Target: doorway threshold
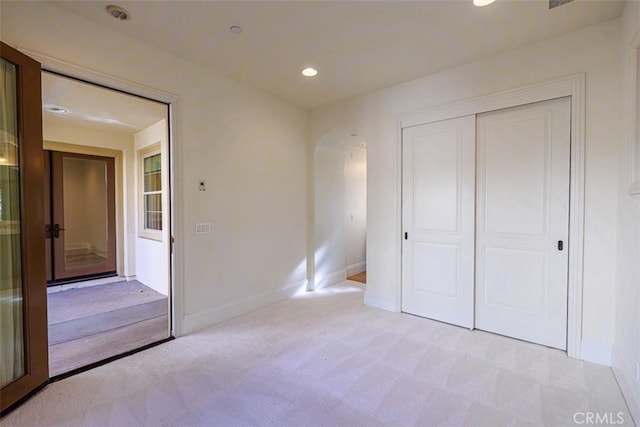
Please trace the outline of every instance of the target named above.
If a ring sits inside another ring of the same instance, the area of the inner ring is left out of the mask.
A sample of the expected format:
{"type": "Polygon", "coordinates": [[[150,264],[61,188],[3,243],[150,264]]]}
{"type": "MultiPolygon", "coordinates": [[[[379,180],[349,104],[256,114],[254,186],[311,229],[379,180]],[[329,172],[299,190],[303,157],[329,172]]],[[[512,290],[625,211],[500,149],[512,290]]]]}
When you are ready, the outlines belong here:
{"type": "Polygon", "coordinates": [[[123,280],[127,281],[128,279],[119,276],[115,273],[110,273],[107,275],[102,275],[99,277],[89,277],[53,282],[47,284],[47,294],[49,294],[64,291],[71,289],[75,289],[95,286],[118,282],[123,280]]]}

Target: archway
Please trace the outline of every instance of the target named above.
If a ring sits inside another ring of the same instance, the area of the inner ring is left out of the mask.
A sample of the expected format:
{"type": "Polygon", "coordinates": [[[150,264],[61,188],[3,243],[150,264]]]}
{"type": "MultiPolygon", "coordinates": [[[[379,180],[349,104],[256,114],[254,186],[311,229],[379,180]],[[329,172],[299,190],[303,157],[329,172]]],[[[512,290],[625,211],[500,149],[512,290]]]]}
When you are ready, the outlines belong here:
{"type": "Polygon", "coordinates": [[[314,260],[313,289],[318,289],[344,281],[348,277],[366,271],[366,172],[367,164],[366,141],[357,131],[337,131],[326,135],[319,141],[314,150],[314,228],[313,232],[314,250],[314,260]]]}

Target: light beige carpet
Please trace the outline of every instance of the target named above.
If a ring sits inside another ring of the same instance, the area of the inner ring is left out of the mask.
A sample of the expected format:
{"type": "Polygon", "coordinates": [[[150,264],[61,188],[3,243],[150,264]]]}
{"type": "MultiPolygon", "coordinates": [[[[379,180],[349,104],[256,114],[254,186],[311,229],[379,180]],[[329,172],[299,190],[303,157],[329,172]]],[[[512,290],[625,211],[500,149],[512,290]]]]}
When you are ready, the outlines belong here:
{"type": "Polygon", "coordinates": [[[571,359],[559,351],[478,331],[472,331],[408,315],[386,312],[364,306],[362,288],[352,281],[291,299],[53,384],[2,420],[2,425],[129,426],[143,425],[164,426],[241,426],[264,425],[285,426],[466,425],[477,426],[538,425],[558,426],[574,425],[574,413],[592,411],[622,414],[626,425],[633,425],[610,368],[571,359]]]}

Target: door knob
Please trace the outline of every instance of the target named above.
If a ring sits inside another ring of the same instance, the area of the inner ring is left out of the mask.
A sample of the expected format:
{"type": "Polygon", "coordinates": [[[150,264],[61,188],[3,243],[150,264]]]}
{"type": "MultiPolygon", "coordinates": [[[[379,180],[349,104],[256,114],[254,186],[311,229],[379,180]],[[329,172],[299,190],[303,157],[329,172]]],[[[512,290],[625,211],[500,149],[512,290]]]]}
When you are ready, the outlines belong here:
{"type": "Polygon", "coordinates": [[[60,234],[60,231],[66,230],[64,228],[60,228],[59,224],[55,224],[53,228],[54,232],[54,238],[59,238],[60,234]]]}
{"type": "Polygon", "coordinates": [[[559,240],[557,243],[557,247],[559,251],[562,251],[564,248],[564,244],[562,240],[559,240]]]}

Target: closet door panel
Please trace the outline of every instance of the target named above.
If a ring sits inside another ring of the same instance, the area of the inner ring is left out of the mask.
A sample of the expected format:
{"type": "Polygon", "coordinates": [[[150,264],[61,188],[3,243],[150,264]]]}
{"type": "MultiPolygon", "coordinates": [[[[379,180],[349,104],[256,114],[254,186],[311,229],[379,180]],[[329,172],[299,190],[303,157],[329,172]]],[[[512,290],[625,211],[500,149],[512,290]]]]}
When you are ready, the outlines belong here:
{"type": "Polygon", "coordinates": [[[473,324],[474,218],[475,134],[475,116],[470,116],[403,129],[403,228],[402,281],[402,311],[413,314],[470,328],[473,324]]]}

